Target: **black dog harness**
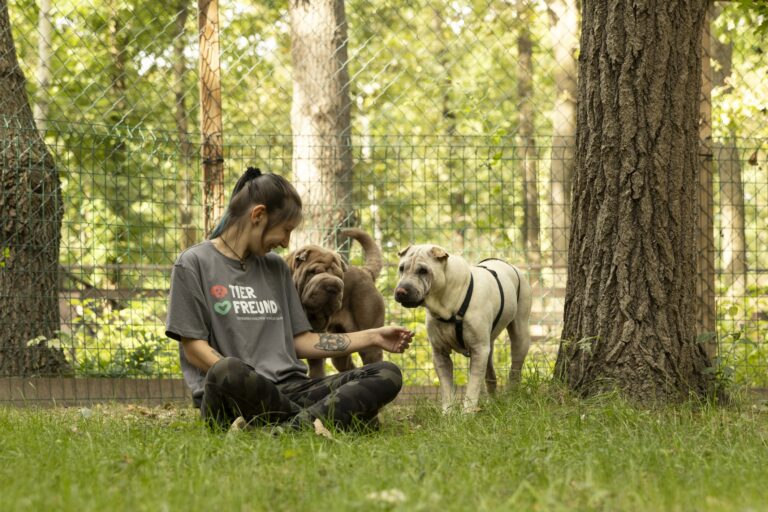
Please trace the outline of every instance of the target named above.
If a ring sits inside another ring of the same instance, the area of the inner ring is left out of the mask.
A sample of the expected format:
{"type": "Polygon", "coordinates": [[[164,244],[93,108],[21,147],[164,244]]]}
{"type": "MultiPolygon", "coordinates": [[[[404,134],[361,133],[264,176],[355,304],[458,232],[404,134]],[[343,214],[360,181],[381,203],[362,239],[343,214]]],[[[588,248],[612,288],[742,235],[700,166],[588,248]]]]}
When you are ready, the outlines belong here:
{"type": "MultiPolygon", "coordinates": [[[[472,275],[470,271],[470,283],[464,299],[457,313],[452,316],[448,319],[437,317],[440,321],[454,323],[457,343],[462,350],[465,356],[468,355],[466,346],[463,336],[463,318],[467,311],[473,294],[474,282],[472,275]]],[[[494,270],[479,264],[475,266],[489,271],[496,281],[500,295],[500,305],[499,310],[493,322],[492,331],[496,328],[504,309],[505,303],[503,289],[497,274],[494,270]]],[[[519,301],[521,282],[519,274],[516,268],[512,266],[518,278],[517,293],[517,301],[519,301]]],[[[496,259],[494,258],[489,258],[481,261],[480,263],[496,259]]]]}

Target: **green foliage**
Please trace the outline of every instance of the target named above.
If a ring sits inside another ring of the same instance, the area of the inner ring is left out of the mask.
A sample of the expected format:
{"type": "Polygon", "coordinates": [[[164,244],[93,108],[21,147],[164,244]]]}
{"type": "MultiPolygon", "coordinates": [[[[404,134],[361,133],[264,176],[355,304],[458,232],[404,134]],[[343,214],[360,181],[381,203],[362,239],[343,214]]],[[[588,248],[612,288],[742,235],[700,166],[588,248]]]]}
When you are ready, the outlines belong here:
{"type": "Polygon", "coordinates": [[[768,308],[768,300],[765,295],[742,299],[738,303],[724,300],[718,304],[718,354],[712,370],[723,387],[730,389],[743,386],[761,386],[767,381],[768,353],[765,347],[765,334],[768,330],[768,316],[764,315],[768,308]]]}
{"type": "Polygon", "coordinates": [[[768,4],[763,0],[738,0],[739,9],[746,15],[751,17],[751,21],[756,33],[764,35],[768,32],[768,4]]]}
{"type": "Polygon", "coordinates": [[[155,314],[156,306],[146,301],[133,301],[122,309],[113,310],[98,300],[71,300],[71,306],[77,312],[68,329],[59,333],[59,345],[64,351],[79,376],[117,377],[134,376],[159,376],[178,377],[180,373],[177,344],[165,336],[162,322],[155,314]]]}
{"type": "MultiPolygon", "coordinates": [[[[550,226],[548,217],[551,116],[556,94],[550,12],[545,2],[531,2],[522,16],[509,1],[485,0],[411,2],[347,0],[354,170],[353,200],[361,226],[378,236],[388,264],[383,289],[391,291],[396,250],[410,243],[437,242],[473,261],[491,255],[522,263],[527,259],[519,231],[523,222],[522,153],[517,136],[519,117],[517,37],[525,30],[534,42],[532,76],[542,233],[545,262],[550,226]]],[[[190,210],[198,239],[202,239],[202,170],[198,161],[199,136],[191,135],[192,155],[186,155],[174,116],[173,65],[174,22],[181,2],[95,1],[58,0],[54,3],[48,142],[60,173],[64,205],[60,261],[80,288],[167,289],[170,264],[183,248],[182,209],[190,210]]],[[[253,162],[285,175],[292,173],[290,107],[292,94],[288,2],[220,2],[220,6],[226,190],[245,166],[253,162]]],[[[743,167],[749,269],[768,268],[768,252],[764,251],[768,198],[762,141],[768,134],[765,99],[768,95],[763,35],[768,17],[765,2],[742,0],[724,5],[713,26],[716,38],[732,48],[732,73],[712,90],[713,137],[739,137],[740,160],[758,162],[743,167]]],[[[110,311],[92,303],[63,334],[81,374],[142,374],[150,368],[174,376],[175,352],[161,333],[161,311],[148,312],[132,302],[110,311]]],[[[721,368],[734,368],[734,382],[766,383],[765,324],[737,320],[723,303],[718,333],[741,333],[738,339],[722,334],[721,368]]],[[[38,1],[19,0],[10,6],[13,34],[31,100],[42,91],[34,79],[38,58],[38,1]]],[[[392,358],[407,369],[408,384],[436,384],[421,313],[404,313],[392,303],[387,321],[406,323],[417,331],[416,349],[392,358]]],[[[191,8],[183,36],[187,70],[182,82],[189,130],[196,134],[198,116],[196,9],[191,8]]],[[[549,374],[554,358],[544,353],[529,358],[529,375],[549,374]]],[[[509,358],[502,335],[495,355],[499,368],[508,368],[509,358]]],[[[458,383],[466,382],[466,358],[455,354],[458,383]]],[[[743,320],[768,309],[748,298],[743,320]]],[[[10,253],[3,247],[0,269],[10,253]]]]}
{"type": "MultiPolygon", "coordinates": [[[[765,13],[768,4],[746,0],[740,4],[734,3],[725,4],[720,14],[713,22],[713,33],[719,44],[727,47],[729,52],[718,52],[716,48],[712,48],[710,57],[715,75],[723,71],[730,71],[724,78],[724,83],[714,83],[712,94],[712,119],[713,137],[768,138],[767,125],[765,121],[767,113],[765,99],[768,95],[768,85],[764,79],[766,47],[763,37],[768,25],[768,17],[765,13]],[[720,62],[717,58],[723,58],[731,62],[720,62]],[[752,4],[749,8],[745,8],[748,4],[752,4]]],[[[752,141],[745,141],[748,145],[752,141]]]]}

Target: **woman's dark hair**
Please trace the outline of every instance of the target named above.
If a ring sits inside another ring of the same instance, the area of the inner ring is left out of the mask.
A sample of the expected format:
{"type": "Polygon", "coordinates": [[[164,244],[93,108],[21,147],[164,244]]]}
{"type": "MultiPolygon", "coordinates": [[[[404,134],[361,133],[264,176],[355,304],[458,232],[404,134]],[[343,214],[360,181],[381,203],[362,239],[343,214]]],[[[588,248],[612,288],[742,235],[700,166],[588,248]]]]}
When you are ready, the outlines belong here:
{"type": "Polygon", "coordinates": [[[218,237],[227,229],[239,221],[242,217],[248,213],[253,205],[260,204],[265,205],[268,216],[267,229],[286,221],[293,220],[300,222],[302,218],[302,202],[296,190],[284,177],[271,173],[262,173],[259,168],[249,167],[244,174],[238,179],[226,210],[221,220],[208,237],[212,239],[218,237]]]}

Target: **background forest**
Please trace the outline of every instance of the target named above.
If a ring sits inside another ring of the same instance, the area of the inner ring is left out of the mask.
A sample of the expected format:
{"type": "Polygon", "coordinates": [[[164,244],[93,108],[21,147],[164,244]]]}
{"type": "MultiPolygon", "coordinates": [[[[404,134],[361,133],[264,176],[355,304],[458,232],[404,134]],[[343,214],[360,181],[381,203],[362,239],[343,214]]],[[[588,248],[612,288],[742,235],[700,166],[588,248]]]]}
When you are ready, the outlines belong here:
{"type": "MultiPolygon", "coordinates": [[[[573,158],[579,15],[575,0],[448,0],[371,2],[347,0],[346,9],[352,172],[349,220],[375,235],[388,262],[378,286],[388,299],[393,289],[397,250],[411,243],[435,242],[474,261],[492,255],[521,263],[537,286],[533,334],[538,343],[528,371],[551,372],[562,316],[567,241],[569,173],[573,158]]],[[[197,7],[186,1],[150,2],[135,0],[19,0],[9,5],[13,36],[37,121],[60,172],[64,210],[60,251],[62,328],[56,340],[78,375],[178,375],[175,344],[164,337],[164,310],[171,264],[181,250],[204,237],[199,118],[197,7]]],[[[738,2],[721,2],[713,10],[709,43],[712,160],[714,164],[714,224],[717,278],[717,334],[723,367],[729,378],[752,385],[768,386],[768,176],[765,144],[768,137],[768,65],[761,31],[765,15],[738,2]]],[[[225,187],[227,193],[248,164],[291,176],[293,147],[291,113],[296,63],[292,58],[289,3],[223,0],[219,4],[225,187]]],[[[405,311],[389,300],[387,321],[410,323],[419,335],[418,348],[399,358],[410,384],[431,384],[435,378],[419,312],[405,311]]],[[[502,348],[495,354],[502,369],[509,356],[502,348]]],[[[308,222],[306,231],[326,229],[308,222]]]]}

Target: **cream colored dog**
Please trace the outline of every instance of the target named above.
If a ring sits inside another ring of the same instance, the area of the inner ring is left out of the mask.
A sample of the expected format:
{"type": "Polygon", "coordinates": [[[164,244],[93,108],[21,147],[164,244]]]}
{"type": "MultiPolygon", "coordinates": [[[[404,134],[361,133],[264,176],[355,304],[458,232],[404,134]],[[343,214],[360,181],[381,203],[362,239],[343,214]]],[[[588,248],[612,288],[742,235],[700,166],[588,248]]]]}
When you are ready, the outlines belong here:
{"type": "Polygon", "coordinates": [[[434,365],[439,379],[443,411],[447,412],[453,404],[455,397],[451,351],[456,351],[470,357],[470,373],[463,404],[464,413],[478,411],[478,401],[484,379],[490,394],[496,390],[496,377],[492,359],[494,341],[505,328],[510,337],[512,358],[510,381],[518,381],[530,345],[529,322],[531,307],[531,287],[516,268],[500,260],[490,259],[472,267],[461,257],[450,255],[442,248],[434,245],[409,246],[400,253],[399,273],[400,279],[395,291],[395,301],[408,308],[423,306],[427,309],[426,324],[428,338],[432,347],[434,365]]]}

